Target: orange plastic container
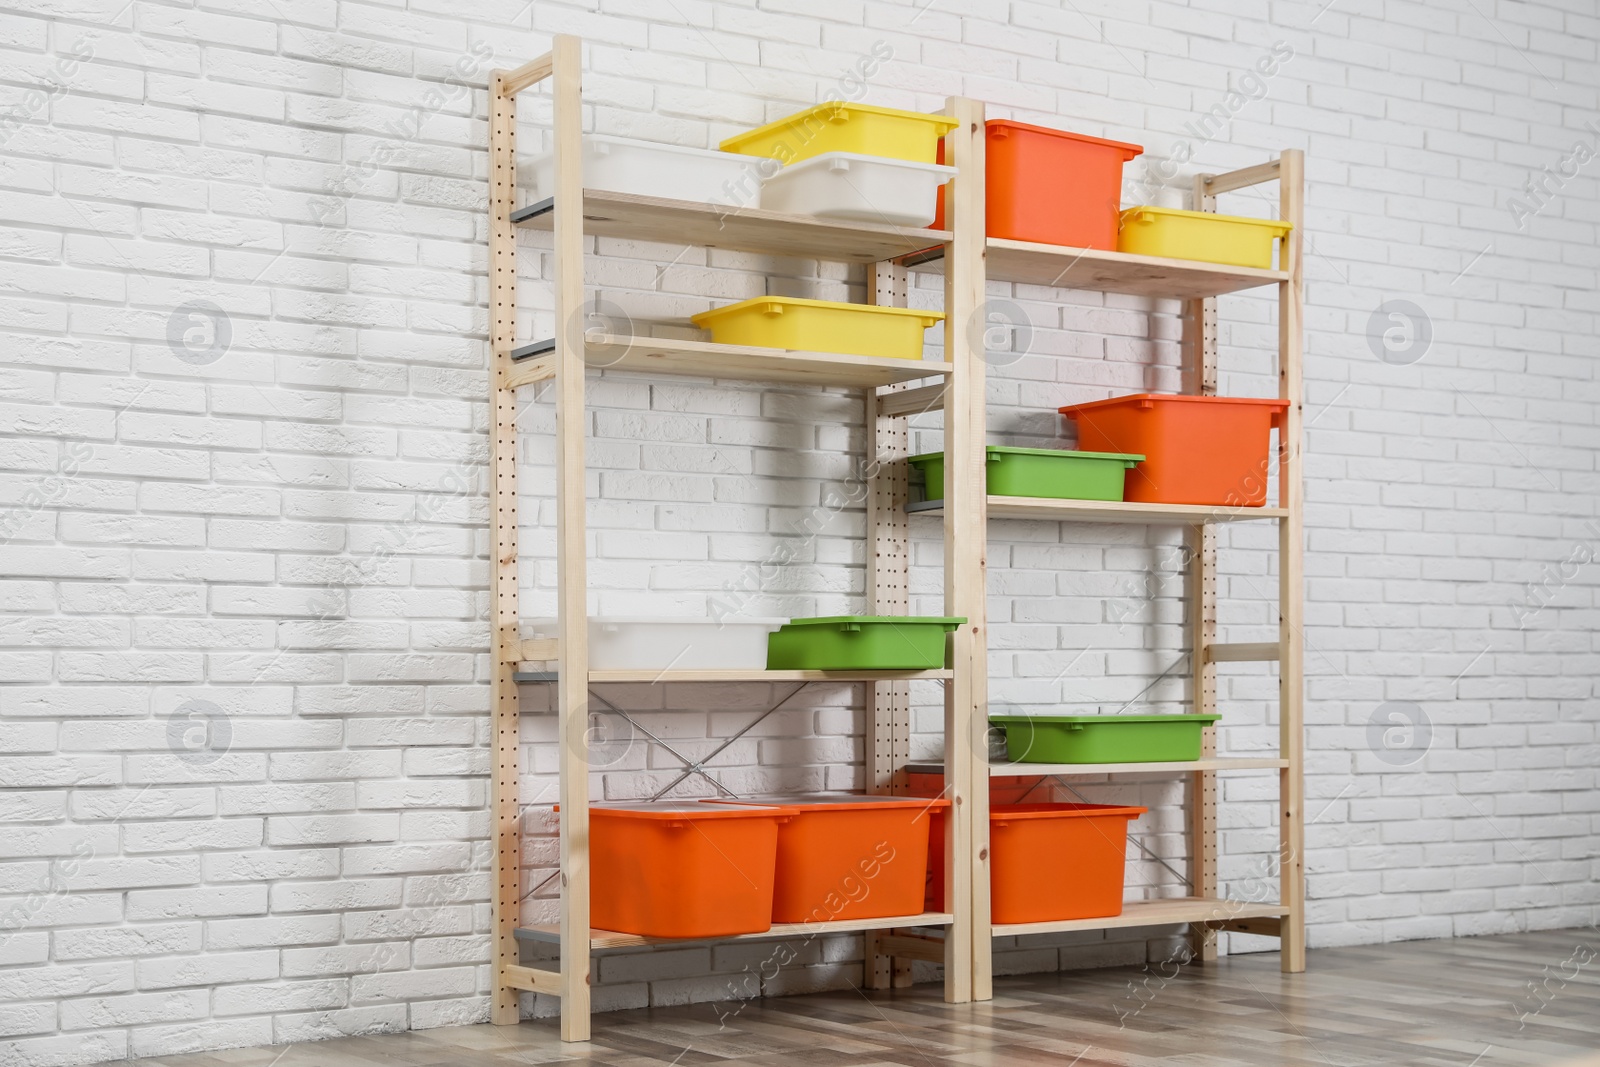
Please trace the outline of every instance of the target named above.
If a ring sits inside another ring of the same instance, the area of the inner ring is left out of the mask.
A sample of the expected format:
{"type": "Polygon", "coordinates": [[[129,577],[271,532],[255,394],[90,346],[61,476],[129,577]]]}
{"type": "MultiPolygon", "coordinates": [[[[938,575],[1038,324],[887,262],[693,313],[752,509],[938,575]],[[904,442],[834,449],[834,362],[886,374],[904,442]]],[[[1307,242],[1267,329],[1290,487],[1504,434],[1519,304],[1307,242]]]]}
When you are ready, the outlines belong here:
{"type": "Polygon", "coordinates": [[[651,937],[700,938],[764,932],[771,927],[777,835],[786,809],[768,806],[715,807],[693,801],[595,805],[590,809],[591,923],[596,928],[651,937]]]}
{"type": "MultiPolygon", "coordinates": [[[[986,123],[986,229],[988,237],[1107,250],[1116,250],[1121,197],[1122,166],[1143,152],[1142,146],[997,118],[986,123]]],[[[945,227],[942,188],[939,212],[932,227],[945,227]]],[[[943,162],[942,142],[938,161],[943,162]]]]}
{"type": "Polygon", "coordinates": [[[1265,504],[1272,429],[1278,426],[1289,404],[1285,400],[1174,395],[1140,394],[1059,408],[1060,413],[1076,421],[1080,450],[1142,452],[1146,460],[1126,474],[1124,500],[1140,502],[1255,507],[1265,504]]]}
{"type": "MultiPolygon", "coordinates": [[[[1116,916],[1122,914],[1128,822],[1147,812],[1146,807],[1063,803],[995,805],[990,813],[991,921],[999,925],[1116,916]]],[[[928,909],[943,911],[943,834],[930,854],[928,909]]]]}
{"type": "Polygon", "coordinates": [[[752,804],[776,806],[787,817],[778,830],[771,920],[778,923],[825,922],[920,914],[923,908],[932,816],[949,806],[948,800],[845,794],[812,795],[756,798],[750,801],[708,800],[706,805],[729,806],[752,804]]]}

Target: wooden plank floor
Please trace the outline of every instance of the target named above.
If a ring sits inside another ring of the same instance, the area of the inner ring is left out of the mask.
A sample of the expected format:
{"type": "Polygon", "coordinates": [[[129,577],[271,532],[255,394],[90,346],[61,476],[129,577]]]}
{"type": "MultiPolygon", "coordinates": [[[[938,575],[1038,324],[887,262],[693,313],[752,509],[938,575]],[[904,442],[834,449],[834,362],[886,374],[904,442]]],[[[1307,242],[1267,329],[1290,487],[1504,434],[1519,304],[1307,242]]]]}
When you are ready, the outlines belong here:
{"type": "Polygon", "coordinates": [[[992,1003],[945,1006],[937,984],[889,993],[851,991],[748,1001],[733,1015],[729,1003],[632,1010],[596,1016],[593,1042],[562,1046],[552,1019],[503,1028],[481,1025],[144,1060],[145,1067],[468,1067],[579,1063],[623,1067],[714,1064],[720,1067],[887,1067],[1268,1067],[1491,1067],[1600,1064],[1600,931],[1587,929],[1343,949],[1313,949],[1305,975],[1280,975],[1276,953],[1263,953],[1157,973],[1121,968],[997,978],[992,1003]],[[1518,1018],[1536,1007],[1527,983],[1540,981],[1549,989],[1543,1010],[1518,1018]]]}

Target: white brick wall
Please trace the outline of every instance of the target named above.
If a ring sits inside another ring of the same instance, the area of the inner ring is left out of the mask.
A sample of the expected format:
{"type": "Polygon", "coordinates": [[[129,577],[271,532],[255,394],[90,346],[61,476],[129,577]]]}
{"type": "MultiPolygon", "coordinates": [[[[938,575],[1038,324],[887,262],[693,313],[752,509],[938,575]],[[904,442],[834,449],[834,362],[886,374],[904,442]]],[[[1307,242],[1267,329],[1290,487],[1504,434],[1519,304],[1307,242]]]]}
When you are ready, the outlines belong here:
{"type": "MultiPolygon", "coordinates": [[[[1127,197],[1174,204],[1194,171],[1253,164],[1283,146],[1307,150],[1308,262],[1308,857],[1313,947],[1593,922],[1596,890],[1596,20],[1585,0],[1190,4],[858,0],[505,5],[465,21],[458,4],[13,1],[0,7],[0,1063],[43,1066],[485,1018],[488,986],[484,94],[492,68],[544,51],[555,32],[586,37],[592,129],[699,146],[835,93],[861,57],[893,50],[868,79],[866,100],[931,110],[955,92],[990,100],[992,113],[1134,141],[1149,149],[1129,170],[1127,197]],[[1432,721],[1427,753],[1368,748],[1410,701],[1432,721]],[[1424,310],[1432,335],[1421,360],[1405,363],[1405,323],[1376,314],[1387,300],[1424,310]],[[1380,360],[1368,335],[1396,326],[1397,355],[1380,360]],[[1257,81],[1257,60],[1278,54],[1276,72],[1257,81]]],[[[739,609],[755,615],[855,610],[862,586],[859,509],[833,513],[862,446],[860,401],[849,395],[611,376],[591,380],[592,602],[597,611],[699,615],[787,544],[799,550],[739,609]],[[796,534],[814,508],[830,518],[815,538],[796,534]]],[[[1142,530],[997,523],[991,552],[994,700],[1022,706],[1121,707],[1176,660],[1182,645],[1175,540],[1142,530]]],[[[1054,406],[1115,392],[1173,386],[1177,332],[1172,306],[995,285],[1031,324],[1028,354],[995,360],[992,441],[1045,444],[1059,439],[1054,406]]],[[[825,264],[601,240],[589,273],[615,305],[644,320],[760,292],[862,297],[860,273],[825,264]]],[[[815,687],[718,758],[732,789],[858,785],[860,700],[848,687],[815,687]]],[[[765,955],[747,945],[599,960],[596,1003],[609,1008],[744,996],[765,955]]],[[[703,754],[782,694],[764,686],[617,688],[609,696],[687,753],[703,754]]],[[[1224,875],[1235,893],[1261,895],[1275,845],[1271,779],[1240,775],[1223,783],[1224,875]]],[[[1223,534],[1223,626],[1230,640],[1269,636],[1275,590],[1269,528],[1229,527],[1223,534]]],[[[1262,294],[1223,300],[1224,391],[1271,393],[1272,304],[1262,294]]],[[[1173,941],[1077,934],[1004,948],[1002,972],[1165,959],[1173,941]]],[[[1274,680],[1264,668],[1226,667],[1222,685],[1230,751],[1270,746],[1274,680]]],[[[526,717],[529,890],[554,855],[538,808],[553,792],[553,723],[526,717]]],[[[1085,784],[1091,797],[1153,806],[1139,839],[1181,870],[1182,831],[1172,785],[1085,784]]],[[[768,993],[855,981],[854,938],[805,945],[768,993]]],[[[647,795],[677,775],[665,751],[622,745],[596,796],[647,795]]],[[[530,403],[524,445],[528,518],[547,523],[550,406],[530,403]]],[[[538,235],[524,235],[523,337],[550,329],[538,235]]],[[[915,609],[937,612],[941,582],[936,528],[916,519],[915,609]]],[[[918,692],[919,755],[937,756],[937,691],[918,692]]],[[[551,606],[549,562],[525,567],[530,616],[551,606]]],[[[1169,872],[1136,852],[1130,882],[1172,886],[1169,872]]],[[[1142,699],[1165,707],[1183,697],[1174,677],[1142,699]]],[[[549,557],[547,528],[524,533],[528,558],[549,557]]],[[[918,420],[918,446],[938,447],[938,419],[918,420]]],[[[920,278],[914,302],[938,305],[937,280],[920,278]]],[[[530,96],[527,147],[548,107],[530,96]]],[[[531,896],[528,917],[551,914],[548,890],[531,896]]]]}

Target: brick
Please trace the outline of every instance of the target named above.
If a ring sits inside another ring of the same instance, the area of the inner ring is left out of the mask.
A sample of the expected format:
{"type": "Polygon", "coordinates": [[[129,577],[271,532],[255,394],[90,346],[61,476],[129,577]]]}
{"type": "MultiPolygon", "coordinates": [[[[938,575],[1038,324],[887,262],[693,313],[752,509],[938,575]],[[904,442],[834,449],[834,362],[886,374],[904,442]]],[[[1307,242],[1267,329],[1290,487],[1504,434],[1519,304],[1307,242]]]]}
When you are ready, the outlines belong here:
{"type": "Polygon", "coordinates": [[[340,935],[340,921],[337,915],[323,916],[276,916],[242,919],[213,919],[206,923],[207,949],[243,949],[273,946],[304,945],[336,942],[340,935]]]}
{"type": "Polygon", "coordinates": [[[277,816],[268,819],[267,842],[273,845],[317,845],[371,841],[394,841],[398,835],[398,818],[391,814],[350,814],[344,815],[277,816]]]}
{"type": "Polygon", "coordinates": [[[61,1007],[61,1026],[67,1030],[121,1027],[207,1018],[210,1006],[207,991],[198,989],[153,993],[141,993],[107,997],[90,997],[65,1001],[61,1007]]]}
{"type": "Polygon", "coordinates": [[[110,1031],[87,1034],[77,1033],[25,1038],[7,1042],[12,1056],[32,1067],[65,1067],[86,1062],[126,1059],[129,1053],[128,1033],[124,1031],[110,1031]]]}
{"type": "Polygon", "coordinates": [[[211,986],[269,979],[278,977],[278,952],[270,950],[247,952],[209,952],[203,956],[141,960],[137,966],[140,989],[160,989],[190,986],[211,986]]]}
{"type": "Polygon", "coordinates": [[[54,936],[55,958],[62,960],[91,958],[160,956],[199,951],[202,943],[200,923],[149,924],[107,929],[58,931],[54,936]]]}

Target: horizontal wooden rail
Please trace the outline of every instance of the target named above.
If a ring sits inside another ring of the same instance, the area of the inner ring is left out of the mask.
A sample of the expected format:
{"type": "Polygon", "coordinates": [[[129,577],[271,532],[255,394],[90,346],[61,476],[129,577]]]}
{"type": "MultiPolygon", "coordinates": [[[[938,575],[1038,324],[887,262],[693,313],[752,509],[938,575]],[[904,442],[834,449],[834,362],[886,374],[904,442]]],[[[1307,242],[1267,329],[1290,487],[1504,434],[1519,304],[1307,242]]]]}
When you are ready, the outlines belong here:
{"type": "Polygon", "coordinates": [[[1281,937],[1282,919],[1272,917],[1258,917],[1237,919],[1218,924],[1217,928],[1225,931],[1255,934],[1264,936],[1281,937]]]}
{"type": "Polygon", "coordinates": [[[876,950],[878,954],[903,959],[918,960],[943,964],[945,957],[945,947],[943,939],[895,934],[887,934],[878,936],[876,950]]]}
{"type": "Polygon", "coordinates": [[[509,72],[503,71],[498,72],[501,76],[501,96],[511,97],[523,90],[551,76],[553,72],[554,56],[552,51],[509,72]]]}
{"type": "Polygon", "coordinates": [[[560,976],[558,972],[546,971],[519,965],[508,965],[503,968],[501,980],[504,985],[512,988],[555,996],[560,996],[560,976]]]}
{"type": "Polygon", "coordinates": [[[940,383],[879,395],[879,413],[884,417],[898,417],[914,415],[935,410],[943,410],[945,403],[946,383],[940,383]]]}
{"type": "Polygon", "coordinates": [[[524,361],[508,376],[504,388],[513,389],[548,379],[553,378],[556,372],[554,356],[541,356],[524,361]]]}
{"type": "Polygon", "coordinates": [[[1206,187],[1208,194],[1214,195],[1276,180],[1280,177],[1280,161],[1274,160],[1267,163],[1217,175],[1206,174],[1200,176],[1206,187]]]}
{"type": "Polygon", "coordinates": [[[555,638],[523,639],[519,645],[513,647],[514,662],[537,662],[554,660],[559,657],[559,641],[555,638]]]}
{"type": "Polygon", "coordinates": [[[1280,645],[1276,642],[1261,642],[1257,643],[1218,643],[1207,646],[1207,660],[1212,663],[1239,662],[1278,661],[1281,653],[1280,645]]]}

